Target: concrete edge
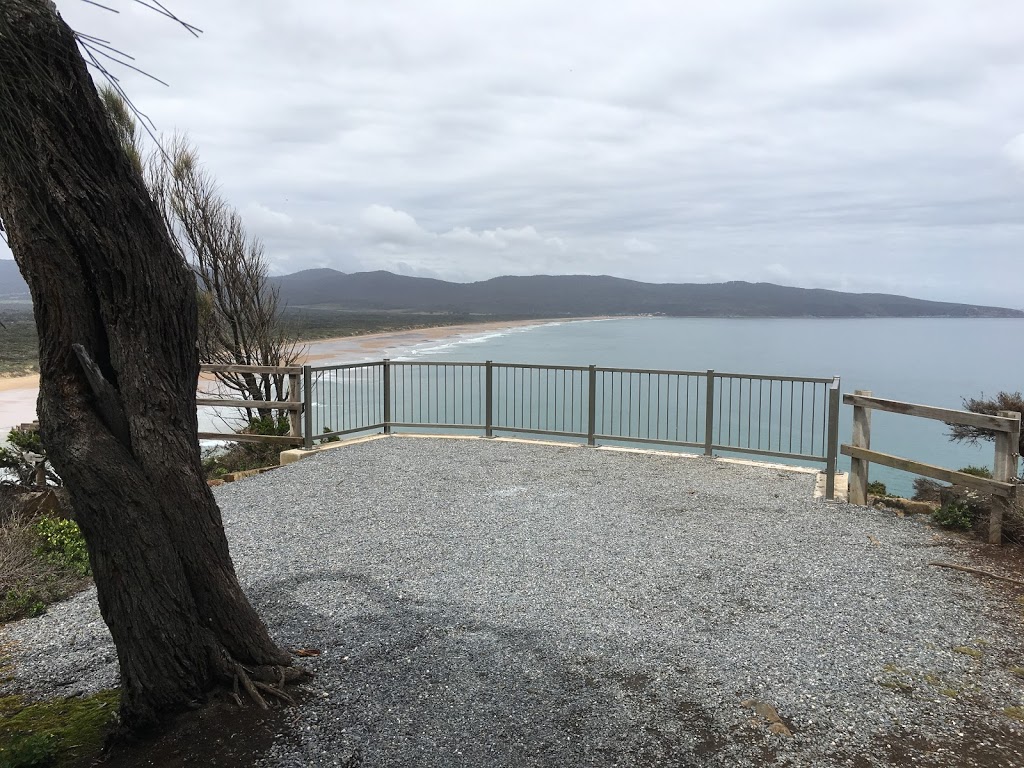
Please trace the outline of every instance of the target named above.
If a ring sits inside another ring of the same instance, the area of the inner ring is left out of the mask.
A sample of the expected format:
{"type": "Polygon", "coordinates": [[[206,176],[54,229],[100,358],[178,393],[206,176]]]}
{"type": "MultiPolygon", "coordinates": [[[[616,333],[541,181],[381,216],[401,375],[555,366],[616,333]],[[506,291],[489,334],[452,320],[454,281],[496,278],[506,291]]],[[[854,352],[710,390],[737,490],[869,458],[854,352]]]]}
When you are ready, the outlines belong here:
{"type": "MultiPolygon", "coordinates": [[[[585,444],[509,437],[489,437],[477,435],[427,434],[419,433],[377,433],[318,445],[310,450],[292,449],[280,452],[280,464],[284,466],[324,451],[336,449],[387,438],[458,440],[482,440],[531,445],[539,445],[575,449],[584,449],[590,447],[585,444]]],[[[713,456],[713,460],[725,463],[791,472],[799,474],[812,474],[816,476],[813,498],[824,499],[827,473],[817,468],[727,457],[713,456]]],[[[708,458],[702,454],[674,451],[618,446],[600,445],[593,448],[603,451],[649,455],[687,460],[696,460],[708,458]]],[[[835,501],[846,501],[848,492],[848,474],[836,472],[835,501]]]]}

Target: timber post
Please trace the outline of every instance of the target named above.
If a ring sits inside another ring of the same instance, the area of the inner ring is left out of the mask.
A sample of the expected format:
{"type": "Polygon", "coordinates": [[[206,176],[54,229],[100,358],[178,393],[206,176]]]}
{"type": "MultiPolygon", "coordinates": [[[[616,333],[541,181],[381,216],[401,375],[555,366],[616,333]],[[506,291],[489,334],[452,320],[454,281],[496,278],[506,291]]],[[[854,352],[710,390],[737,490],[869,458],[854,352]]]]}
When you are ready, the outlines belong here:
{"type": "MultiPolygon", "coordinates": [[[[288,400],[293,401],[301,401],[301,374],[297,373],[288,373],[288,400]]],[[[289,436],[297,438],[302,438],[302,414],[297,410],[289,410],[288,414],[289,422],[289,436]]]]}
{"type": "Polygon", "coordinates": [[[589,394],[588,401],[588,421],[587,444],[592,447],[596,445],[596,405],[597,383],[597,370],[596,365],[590,365],[588,371],[589,379],[588,390],[589,394]]]}
{"type": "Polygon", "coordinates": [[[493,366],[492,361],[488,360],[485,364],[485,436],[489,438],[493,436],[493,366]]]}
{"type": "MultiPolygon", "coordinates": [[[[851,463],[849,494],[849,501],[854,504],[863,506],[867,504],[867,492],[869,469],[869,460],[853,457],[851,463]]],[[[852,444],[856,448],[870,449],[870,408],[854,404],[853,411],[852,444]]],[[[858,396],[870,397],[873,393],[868,390],[855,390],[854,394],[858,396]]]]}
{"type": "MultiPolygon", "coordinates": [[[[1021,414],[1015,411],[998,411],[997,416],[1015,420],[1016,424],[1012,430],[996,432],[995,443],[995,453],[993,479],[1000,482],[1013,483],[1017,477],[1021,414]]],[[[989,543],[999,546],[1002,541],[1002,522],[1006,508],[1015,503],[1017,495],[1015,487],[1008,496],[992,495],[989,525],[989,543]]]]}
{"type": "Polygon", "coordinates": [[[391,434],[392,409],[391,406],[391,369],[390,360],[386,358],[382,360],[382,375],[383,379],[382,383],[383,409],[383,433],[387,435],[391,434]]]}
{"type": "Polygon", "coordinates": [[[710,458],[713,454],[714,411],[715,386],[714,383],[714,377],[715,373],[713,369],[709,369],[706,374],[706,393],[704,447],[704,455],[710,458]]]}
{"type": "Polygon", "coordinates": [[[303,402],[304,428],[303,431],[303,446],[305,450],[312,450],[313,446],[313,404],[312,381],[312,370],[311,366],[307,364],[302,366],[303,384],[302,390],[303,402]]]}
{"type": "Polygon", "coordinates": [[[835,376],[829,389],[828,420],[826,456],[826,483],[825,496],[826,500],[835,500],[835,486],[839,445],[840,388],[840,380],[835,376]]]}

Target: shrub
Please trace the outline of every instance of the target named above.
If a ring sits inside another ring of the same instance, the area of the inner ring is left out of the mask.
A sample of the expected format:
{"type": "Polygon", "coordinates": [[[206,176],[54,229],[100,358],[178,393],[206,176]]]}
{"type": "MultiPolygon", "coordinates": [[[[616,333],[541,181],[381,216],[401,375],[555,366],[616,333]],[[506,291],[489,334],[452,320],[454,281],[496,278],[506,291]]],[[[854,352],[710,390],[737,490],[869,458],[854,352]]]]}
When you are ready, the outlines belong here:
{"type": "Polygon", "coordinates": [[[0,470],[5,470],[16,479],[14,484],[32,488],[35,484],[36,474],[36,465],[27,460],[26,454],[34,454],[42,457],[42,464],[44,468],[46,482],[51,485],[61,485],[60,478],[54,473],[45,457],[45,450],[38,432],[18,429],[11,429],[7,437],[8,447],[0,445],[0,470]]]}
{"type": "Polygon", "coordinates": [[[65,568],[82,576],[90,575],[90,566],[85,541],[78,526],[74,521],[48,517],[41,517],[36,524],[36,531],[40,539],[36,554],[51,563],[65,568]]]}
{"type": "Polygon", "coordinates": [[[961,498],[949,501],[933,513],[932,517],[935,523],[943,527],[962,529],[970,529],[973,524],[973,516],[967,502],[961,498]]]}
{"type": "Polygon", "coordinates": [[[877,496],[885,496],[889,495],[885,484],[879,481],[873,481],[868,483],[867,488],[867,493],[877,496]]]}
{"type": "Polygon", "coordinates": [[[982,478],[992,479],[991,471],[986,467],[972,466],[963,467],[959,469],[960,472],[982,478]]]}

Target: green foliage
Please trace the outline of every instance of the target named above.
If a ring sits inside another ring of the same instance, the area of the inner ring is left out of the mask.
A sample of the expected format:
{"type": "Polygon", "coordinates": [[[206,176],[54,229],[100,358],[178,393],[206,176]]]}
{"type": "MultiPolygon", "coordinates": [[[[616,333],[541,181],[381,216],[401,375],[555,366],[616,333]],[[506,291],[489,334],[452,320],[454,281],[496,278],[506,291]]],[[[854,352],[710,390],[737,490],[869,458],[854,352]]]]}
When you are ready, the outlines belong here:
{"type": "MultiPolygon", "coordinates": [[[[10,430],[7,437],[7,441],[10,447],[0,447],[0,469],[5,469],[15,474],[17,478],[17,484],[29,487],[35,485],[35,466],[25,459],[24,453],[32,453],[45,456],[45,450],[38,432],[33,430],[23,430],[15,428],[10,430]]],[[[49,468],[48,462],[44,459],[43,463],[46,468],[46,476],[48,481],[59,484],[59,479],[49,468]]]]}
{"type": "MultiPolygon", "coordinates": [[[[340,442],[340,438],[335,435],[325,437],[320,440],[321,443],[327,443],[340,442]]],[[[323,430],[323,434],[328,435],[334,430],[330,426],[325,425],[323,430]]]]}
{"type": "MultiPolygon", "coordinates": [[[[986,398],[984,394],[977,398],[963,398],[963,408],[969,412],[993,416],[1000,411],[1015,411],[1024,415],[1024,395],[1020,392],[1006,392],[1000,391],[993,397],[986,398]]],[[[950,430],[948,434],[949,439],[953,441],[964,441],[975,445],[982,440],[994,440],[996,433],[992,430],[966,425],[948,424],[950,430]]],[[[1020,436],[1019,452],[1024,455],[1024,430],[1020,436]]]]}
{"type": "Polygon", "coordinates": [[[45,612],[45,602],[42,595],[35,588],[19,586],[6,590],[0,598],[0,622],[10,621],[21,618],[30,618],[38,616],[45,612]]]}
{"type": "Polygon", "coordinates": [[[269,436],[281,436],[289,434],[290,428],[290,423],[287,414],[275,417],[271,416],[250,419],[249,425],[245,428],[241,430],[242,433],[269,436]]]}
{"type": "Polygon", "coordinates": [[[958,499],[948,502],[933,513],[932,517],[934,522],[942,527],[962,529],[970,529],[974,523],[970,508],[966,501],[958,499]]]}
{"type": "Polygon", "coordinates": [[[884,483],[879,481],[873,481],[868,483],[867,490],[868,493],[876,496],[885,496],[889,495],[886,487],[884,483]]]}
{"type": "Polygon", "coordinates": [[[98,754],[108,731],[115,724],[120,696],[118,691],[108,690],[86,697],[77,697],[27,704],[19,697],[13,696],[0,699],[0,768],[40,768],[52,766],[56,768],[81,764],[86,759],[98,754]]]}
{"type": "Polygon", "coordinates": [[[963,473],[983,478],[991,479],[992,477],[991,471],[986,467],[970,465],[970,466],[960,468],[959,471],[963,473]]]}
{"type": "Polygon", "coordinates": [[[48,517],[41,517],[36,524],[36,530],[40,539],[40,543],[36,550],[36,554],[51,563],[65,568],[84,577],[90,574],[90,566],[85,541],[78,526],[74,521],[48,517]]]}

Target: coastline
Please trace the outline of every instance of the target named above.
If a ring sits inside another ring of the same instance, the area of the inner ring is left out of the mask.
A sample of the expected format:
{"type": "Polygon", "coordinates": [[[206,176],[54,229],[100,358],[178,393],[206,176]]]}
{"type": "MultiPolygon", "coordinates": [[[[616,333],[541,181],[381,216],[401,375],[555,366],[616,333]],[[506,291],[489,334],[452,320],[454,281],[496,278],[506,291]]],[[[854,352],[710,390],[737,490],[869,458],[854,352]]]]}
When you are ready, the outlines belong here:
{"type": "MultiPolygon", "coordinates": [[[[525,320],[495,321],[441,326],[319,339],[304,343],[306,349],[300,363],[332,363],[341,364],[382,358],[386,353],[398,353],[421,344],[517,328],[612,318],[608,316],[545,318],[525,320]]],[[[21,376],[0,378],[0,442],[4,441],[7,433],[13,426],[34,420],[39,381],[38,373],[21,376]]],[[[617,316],[613,319],[627,319],[617,316]]]]}

